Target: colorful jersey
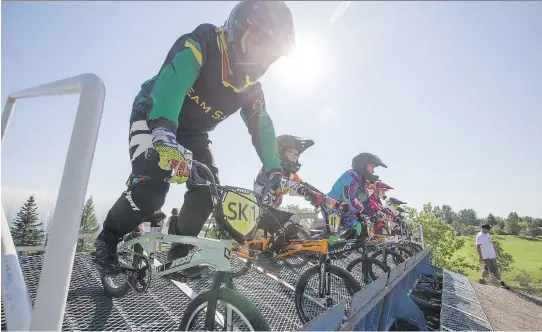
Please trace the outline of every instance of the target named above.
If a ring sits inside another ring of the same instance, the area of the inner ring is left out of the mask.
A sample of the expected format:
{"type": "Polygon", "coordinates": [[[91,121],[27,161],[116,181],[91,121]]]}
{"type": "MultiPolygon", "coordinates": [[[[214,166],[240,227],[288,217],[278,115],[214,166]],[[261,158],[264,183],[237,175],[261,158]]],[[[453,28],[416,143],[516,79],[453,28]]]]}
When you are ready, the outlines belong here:
{"type": "Polygon", "coordinates": [[[350,208],[349,212],[344,214],[341,219],[341,228],[352,227],[356,219],[355,214],[363,212],[364,208],[363,204],[367,199],[365,193],[365,186],[361,184],[361,179],[355,170],[348,170],[339,177],[328,194],[328,196],[337,200],[348,203],[350,208]]]}
{"type": "Polygon", "coordinates": [[[277,148],[277,141],[272,121],[266,111],[264,95],[260,83],[250,82],[247,76],[241,79],[233,75],[230,67],[225,33],[222,29],[210,24],[201,24],[193,31],[178,38],[170,50],[158,74],[142,84],[141,89],[134,102],[134,110],[147,113],[149,128],[164,127],[176,132],[177,137],[188,136],[208,132],[214,129],[216,125],[241,109],[241,116],[248,128],[254,146],[266,171],[274,168],[281,169],[277,148]]]}
{"type": "MultiPolygon", "coordinates": [[[[294,184],[297,183],[303,183],[298,174],[294,173],[287,176],[285,175],[290,181],[283,179],[277,187],[274,193],[268,192],[264,199],[264,205],[271,206],[277,209],[281,205],[283,196],[290,194],[292,196],[298,196],[297,190],[299,189],[299,185],[294,184]]],[[[262,175],[263,169],[258,173],[262,175]]]]}

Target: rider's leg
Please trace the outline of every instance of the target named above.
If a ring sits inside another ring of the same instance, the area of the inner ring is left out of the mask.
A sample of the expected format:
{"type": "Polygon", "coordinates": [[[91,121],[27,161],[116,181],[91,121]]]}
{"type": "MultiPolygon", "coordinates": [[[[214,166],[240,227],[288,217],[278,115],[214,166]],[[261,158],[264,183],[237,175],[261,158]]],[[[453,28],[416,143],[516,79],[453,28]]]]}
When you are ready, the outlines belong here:
{"type": "Polygon", "coordinates": [[[116,252],[116,246],[124,235],[134,230],[145,219],[161,208],[164,203],[166,195],[169,189],[169,184],[163,180],[170,173],[161,169],[155,160],[147,159],[146,150],[153,145],[151,133],[147,125],[145,113],[133,111],[130,121],[129,150],[132,166],[132,172],[127,183],[128,187],[120,196],[108,213],[101,232],[95,241],[96,251],[95,256],[96,262],[106,268],[118,269],[118,262],[116,252]]]}
{"type": "Polygon", "coordinates": [[[273,257],[274,253],[288,244],[289,240],[297,237],[297,228],[300,223],[300,218],[296,215],[285,211],[269,208],[268,213],[265,214],[260,221],[259,228],[267,231],[272,234],[269,247],[257,256],[257,264],[270,271],[280,270],[281,266],[273,257]]]}
{"type": "MultiPolygon", "coordinates": [[[[189,236],[197,236],[213,210],[213,206],[208,187],[201,186],[197,186],[187,183],[187,191],[184,197],[184,201],[179,214],[178,219],[173,230],[174,234],[189,236]]],[[[192,151],[194,159],[201,163],[205,164],[210,169],[214,176],[217,183],[219,183],[218,176],[218,169],[215,164],[211,148],[211,142],[208,138],[208,134],[202,134],[186,137],[178,137],[180,144],[192,151]]],[[[168,254],[168,260],[178,259],[187,255],[192,246],[183,244],[173,244],[168,254]]]]}

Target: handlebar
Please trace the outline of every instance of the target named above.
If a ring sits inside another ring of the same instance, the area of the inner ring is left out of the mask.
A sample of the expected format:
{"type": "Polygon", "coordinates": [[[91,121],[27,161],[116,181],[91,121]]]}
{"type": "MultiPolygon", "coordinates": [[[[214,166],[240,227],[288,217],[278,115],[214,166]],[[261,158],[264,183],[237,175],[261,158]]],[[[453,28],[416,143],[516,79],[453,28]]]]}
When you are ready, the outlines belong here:
{"type": "Polygon", "coordinates": [[[216,181],[210,169],[205,165],[194,160],[192,160],[190,175],[188,182],[193,185],[200,186],[208,186],[212,184],[216,184],[216,181]],[[203,172],[203,176],[199,174],[203,172]]]}
{"type": "MultiPolygon", "coordinates": [[[[281,185],[289,185],[293,189],[297,191],[300,186],[304,187],[317,193],[323,195],[323,200],[321,205],[320,203],[320,207],[341,210],[341,212],[349,212],[349,207],[348,203],[341,202],[328,196],[309,184],[298,182],[283,176],[281,181],[281,185]]],[[[307,195],[303,195],[305,199],[312,202],[312,197],[307,195]]]]}

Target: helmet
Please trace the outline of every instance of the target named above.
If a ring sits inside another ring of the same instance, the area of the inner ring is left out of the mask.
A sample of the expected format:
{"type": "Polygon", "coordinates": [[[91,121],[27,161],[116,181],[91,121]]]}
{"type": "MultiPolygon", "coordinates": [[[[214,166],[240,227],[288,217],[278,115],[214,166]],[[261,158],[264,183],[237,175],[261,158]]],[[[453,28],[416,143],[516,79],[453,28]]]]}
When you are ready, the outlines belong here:
{"type": "Polygon", "coordinates": [[[289,53],[295,46],[295,35],[293,18],[290,10],[284,1],[262,1],[249,0],[240,2],[234,7],[224,25],[224,30],[227,36],[229,53],[234,72],[242,74],[240,76],[248,75],[254,81],[262,75],[268,69],[263,65],[249,62],[245,57],[246,49],[246,38],[250,32],[255,32],[262,33],[266,38],[270,42],[275,46],[276,52],[276,60],[281,56],[289,53]]]}
{"type": "Polygon", "coordinates": [[[303,139],[295,136],[289,135],[282,135],[277,137],[277,142],[279,155],[283,169],[288,172],[292,173],[296,173],[300,169],[301,165],[298,159],[295,163],[288,160],[284,155],[285,150],[290,149],[294,149],[298,150],[300,155],[308,148],[315,144],[313,140],[307,139],[303,139]]]}
{"type": "Polygon", "coordinates": [[[358,172],[366,181],[373,182],[378,180],[378,176],[371,173],[367,171],[367,164],[373,164],[376,166],[381,166],[387,169],[387,167],[376,155],[369,153],[361,153],[353,158],[352,163],[352,168],[358,172]]]}
{"type": "Polygon", "coordinates": [[[394,188],[386,184],[381,181],[376,181],[374,184],[374,189],[376,196],[385,200],[385,193],[389,190],[395,189],[394,188]]]}
{"type": "Polygon", "coordinates": [[[171,214],[174,215],[178,215],[179,213],[178,209],[177,208],[173,208],[171,214]]]}

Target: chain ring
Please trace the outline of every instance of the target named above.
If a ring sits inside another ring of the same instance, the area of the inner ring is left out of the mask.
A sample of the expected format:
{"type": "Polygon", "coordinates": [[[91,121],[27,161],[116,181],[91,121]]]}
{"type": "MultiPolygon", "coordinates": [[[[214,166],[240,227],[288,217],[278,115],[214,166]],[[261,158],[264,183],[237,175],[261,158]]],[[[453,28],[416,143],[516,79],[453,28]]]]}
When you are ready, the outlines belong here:
{"type": "Polygon", "coordinates": [[[128,274],[128,281],[131,287],[138,293],[143,293],[147,291],[151,283],[151,265],[148,257],[141,255],[137,255],[134,258],[134,266],[137,266],[134,271],[130,271],[128,274]],[[142,261],[144,267],[138,267],[142,261]]]}

